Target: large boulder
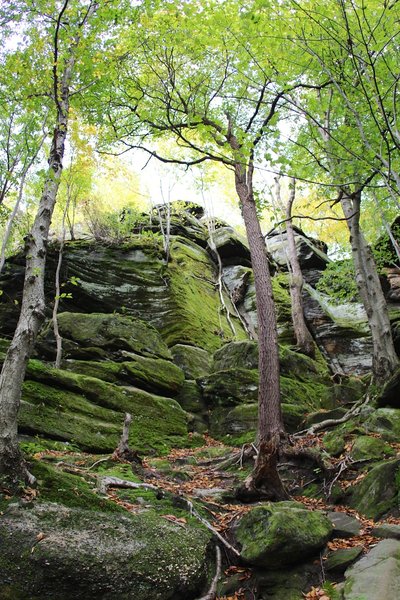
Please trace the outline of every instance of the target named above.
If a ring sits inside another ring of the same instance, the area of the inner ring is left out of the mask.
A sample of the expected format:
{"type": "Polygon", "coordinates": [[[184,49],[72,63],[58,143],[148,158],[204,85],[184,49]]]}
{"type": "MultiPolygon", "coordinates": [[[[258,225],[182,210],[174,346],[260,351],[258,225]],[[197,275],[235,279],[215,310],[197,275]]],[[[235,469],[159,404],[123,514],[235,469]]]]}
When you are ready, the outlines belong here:
{"type": "Polygon", "coordinates": [[[381,542],[371,549],[369,553],[347,570],[345,574],[346,579],[343,591],[343,596],[344,600],[388,600],[398,597],[400,586],[400,541],[396,540],[388,539],[381,542]]]}
{"type": "MultiPolygon", "coordinates": [[[[126,351],[145,357],[168,359],[173,358],[167,346],[156,329],[150,325],[130,315],[97,313],[80,313],[62,312],[57,316],[59,332],[63,340],[63,358],[89,358],[93,359],[100,358],[116,360],[122,360],[126,351]]],[[[39,340],[39,351],[41,350],[49,357],[55,355],[55,344],[52,323],[49,323],[42,333],[39,340]]]]}
{"type": "Polygon", "coordinates": [[[384,440],[391,442],[397,442],[400,438],[400,409],[392,408],[380,408],[371,413],[371,414],[363,425],[366,431],[379,434],[384,440]]]}
{"type": "Polygon", "coordinates": [[[0,519],[0,599],[21,598],[59,600],[98,598],[109,600],[116,598],[127,600],[134,596],[136,600],[190,600],[200,595],[207,578],[207,548],[210,538],[209,533],[190,522],[179,526],[150,511],[133,514],[110,514],[52,504],[40,504],[30,509],[24,509],[16,505],[11,506],[0,519]]]}
{"type": "Polygon", "coordinates": [[[193,346],[181,344],[177,344],[171,348],[171,351],[175,364],[179,366],[183,371],[186,379],[193,380],[209,374],[211,370],[211,361],[212,363],[211,355],[204,349],[193,346]]]}
{"type": "MultiPolygon", "coordinates": [[[[310,237],[295,226],[294,230],[295,234],[295,241],[297,253],[301,267],[305,269],[312,268],[324,269],[330,261],[327,255],[327,245],[323,242],[310,237]]],[[[281,269],[287,269],[288,262],[287,245],[288,247],[287,234],[285,230],[280,231],[275,229],[266,234],[266,246],[273,259],[281,269]]]]}
{"type": "Polygon", "coordinates": [[[247,241],[244,237],[239,234],[230,226],[223,227],[220,227],[214,231],[208,241],[208,245],[212,253],[216,249],[223,264],[240,264],[246,266],[250,266],[250,252],[247,241]]]}
{"type": "Polygon", "coordinates": [[[376,464],[369,472],[361,482],[351,489],[349,501],[350,506],[366,516],[375,520],[392,511],[398,514],[400,507],[399,497],[400,487],[400,459],[394,459],[376,464]]]}
{"type": "Polygon", "coordinates": [[[328,518],[320,511],[308,511],[301,503],[285,502],[269,503],[252,509],[241,518],[236,530],[236,537],[241,546],[241,557],[247,564],[270,569],[302,562],[323,548],[329,539],[332,532],[332,525],[328,518]]]}

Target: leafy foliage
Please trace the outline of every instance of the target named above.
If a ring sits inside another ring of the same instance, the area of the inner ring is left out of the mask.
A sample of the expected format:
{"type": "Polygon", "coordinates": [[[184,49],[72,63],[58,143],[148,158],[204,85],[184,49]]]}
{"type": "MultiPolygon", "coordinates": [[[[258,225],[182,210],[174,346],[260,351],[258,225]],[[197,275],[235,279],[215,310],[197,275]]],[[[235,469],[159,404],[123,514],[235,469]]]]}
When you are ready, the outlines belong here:
{"type": "Polygon", "coordinates": [[[351,260],[342,260],[329,263],[322,275],[317,284],[317,288],[319,292],[329,295],[330,299],[334,302],[340,304],[348,302],[359,301],[357,286],[355,280],[355,274],[353,264],[351,260]]]}

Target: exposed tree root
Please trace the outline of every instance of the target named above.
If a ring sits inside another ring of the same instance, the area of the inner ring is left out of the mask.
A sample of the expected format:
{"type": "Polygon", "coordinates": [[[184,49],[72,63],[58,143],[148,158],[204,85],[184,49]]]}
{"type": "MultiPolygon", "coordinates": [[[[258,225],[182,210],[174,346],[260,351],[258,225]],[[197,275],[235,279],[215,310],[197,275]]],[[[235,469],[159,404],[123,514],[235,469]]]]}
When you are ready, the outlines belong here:
{"type": "Polygon", "coordinates": [[[221,575],[221,553],[220,549],[218,545],[216,545],[216,570],[215,575],[211,583],[209,590],[206,595],[197,600],[215,600],[217,593],[217,585],[221,575]]]}
{"type": "Polygon", "coordinates": [[[279,434],[273,436],[267,441],[262,441],[259,445],[259,450],[254,468],[252,472],[246,479],[243,485],[236,490],[235,494],[238,499],[243,502],[251,502],[263,499],[273,501],[281,501],[291,498],[285,489],[279,475],[277,468],[278,464],[279,444],[279,434]]]}
{"type": "Polygon", "coordinates": [[[128,442],[129,438],[129,432],[132,420],[131,414],[125,412],[125,417],[124,421],[122,434],[119,443],[117,447],[114,451],[111,457],[112,460],[121,460],[132,463],[134,462],[142,465],[142,461],[137,452],[131,449],[128,442]]]}
{"type": "Polygon", "coordinates": [[[337,425],[347,422],[351,418],[358,415],[364,407],[370,403],[371,398],[368,392],[362,399],[355,403],[351,409],[342,417],[338,419],[328,419],[314,425],[307,429],[298,432],[292,437],[296,438],[301,437],[305,435],[311,434],[311,435],[328,428],[337,425]]]}

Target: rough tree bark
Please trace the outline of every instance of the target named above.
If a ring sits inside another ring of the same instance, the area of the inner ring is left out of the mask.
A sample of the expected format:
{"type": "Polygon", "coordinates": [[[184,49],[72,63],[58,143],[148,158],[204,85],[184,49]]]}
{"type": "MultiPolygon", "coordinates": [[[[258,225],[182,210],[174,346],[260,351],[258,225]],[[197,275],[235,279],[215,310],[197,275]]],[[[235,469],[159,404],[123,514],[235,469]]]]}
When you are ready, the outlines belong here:
{"type": "Polygon", "coordinates": [[[290,287],[291,303],[292,319],[297,346],[301,352],[313,358],[315,355],[315,347],[313,339],[305,321],[302,295],[303,283],[303,277],[297,253],[294,233],[292,221],[292,208],[295,198],[295,179],[291,179],[291,187],[286,209],[286,223],[287,243],[290,272],[290,287]]]}
{"type": "Polygon", "coordinates": [[[271,500],[282,500],[288,498],[277,469],[280,443],[285,434],[281,411],[279,371],[279,357],[275,309],[272,291],[272,287],[264,239],[258,219],[252,184],[254,164],[250,163],[246,169],[240,162],[235,165],[235,185],[240,201],[248,239],[255,282],[258,326],[259,360],[258,423],[257,441],[258,445],[258,452],[253,472],[248,476],[243,485],[237,492],[238,497],[244,500],[249,500],[262,497],[271,500]]]}
{"type": "MultiPolygon", "coordinates": [[[[63,16],[70,0],[66,0],[58,15],[54,37],[54,62],[53,66],[54,94],[56,109],[56,118],[53,137],[48,160],[48,170],[37,213],[31,230],[26,239],[26,267],[20,316],[15,333],[4,362],[0,377],[0,472],[9,475],[13,481],[23,480],[31,484],[35,480],[28,470],[18,444],[17,433],[17,419],[20,403],[22,385],[25,375],[27,362],[33,349],[38,332],[45,316],[44,278],[49,229],[61,176],[68,120],[70,89],[80,41],[80,31],[74,37],[67,51],[61,75],[58,70],[58,36],[63,16]]],[[[81,22],[80,29],[97,9],[97,4],[93,2],[87,12],[85,19],[81,22]]]]}
{"type": "Polygon", "coordinates": [[[374,380],[377,384],[384,383],[391,376],[399,365],[399,361],[394,348],[387,306],[380,282],[375,262],[370,248],[364,236],[359,223],[360,218],[361,190],[351,193],[342,190],[341,204],[350,233],[350,241],[356,276],[356,282],[367,316],[372,338],[373,348],[373,363],[372,367],[374,380]]]}

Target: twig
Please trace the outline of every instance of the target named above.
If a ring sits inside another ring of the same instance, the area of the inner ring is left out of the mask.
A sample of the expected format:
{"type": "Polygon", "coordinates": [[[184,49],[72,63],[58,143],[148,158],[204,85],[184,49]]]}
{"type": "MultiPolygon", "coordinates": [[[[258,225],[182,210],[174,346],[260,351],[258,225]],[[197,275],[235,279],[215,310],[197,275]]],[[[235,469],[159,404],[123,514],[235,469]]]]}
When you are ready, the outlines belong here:
{"type": "Polygon", "coordinates": [[[97,488],[99,493],[106,495],[108,487],[128,488],[137,489],[143,488],[155,491],[159,491],[159,488],[151,484],[133,482],[128,480],[124,480],[119,478],[110,476],[104,477],[98,477],[97,488]]]}
{"type": "Polygon", "coordinates": [[[216,572],[214,577],[211,583],[208,593],[204,596],[197,600],[215,600],[217,592],[217,586],[219,579],[221,575],[221,553],[220,549],[218,545],[216,545],[216,572]]]}
{"type": "Polygon", "coordinates": [[[206,519],[202,517],[194,507],[192,502],[188,499],[184,497],[178,496],[183,499],[187,506],[191,515],[198,519],[203,525],[207,528],[221,541],[223,545],[238,557],[240,557],[240,552],[230,544],[223,537],[206,519]]]}

